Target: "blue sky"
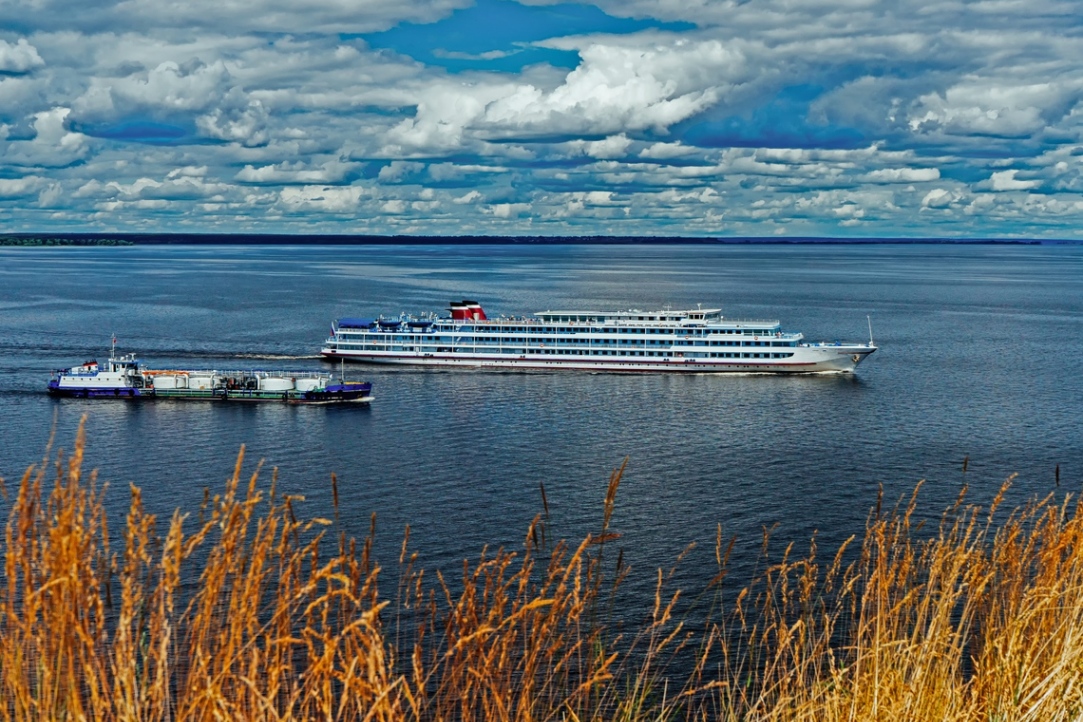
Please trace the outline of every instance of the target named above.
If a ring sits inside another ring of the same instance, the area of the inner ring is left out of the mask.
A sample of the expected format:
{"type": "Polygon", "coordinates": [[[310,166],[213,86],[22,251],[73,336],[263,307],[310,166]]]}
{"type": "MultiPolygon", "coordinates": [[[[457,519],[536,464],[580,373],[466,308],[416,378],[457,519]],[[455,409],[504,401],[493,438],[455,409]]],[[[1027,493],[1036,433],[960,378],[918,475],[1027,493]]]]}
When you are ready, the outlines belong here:
{"type": "Polygon", "coordinates": [[[1082,238],[1083,234],[1083,12],[1067,0],[802,0],[598,0],[591,2],[487,0],[187,0],[184,4],[154,0],[1,0],[0,5],[0,232],[125,231],[454,234],[1082,238]]]}

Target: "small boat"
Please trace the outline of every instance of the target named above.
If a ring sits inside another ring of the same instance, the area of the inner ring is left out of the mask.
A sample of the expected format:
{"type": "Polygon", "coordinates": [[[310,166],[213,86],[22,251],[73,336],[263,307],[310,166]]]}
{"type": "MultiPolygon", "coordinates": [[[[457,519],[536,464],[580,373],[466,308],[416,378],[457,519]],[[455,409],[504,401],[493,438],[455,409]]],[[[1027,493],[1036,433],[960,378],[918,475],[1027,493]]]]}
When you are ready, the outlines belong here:
{"type": "Polygon", "coordinates": [[[109,360],[103,367],[93,360],[74,367],[56,371],[47,386],[48,393],[60,397],[91,398],[216,400],[227,401],[274,401],[290,403],[319,404],[357,402],[366,404],[372,400],[371,383],[346,380],[325,372],[265,370],[226,371],[210,370],[155,370],[144,367],[134,354],[116,357],[115,342],[109,360]]]}

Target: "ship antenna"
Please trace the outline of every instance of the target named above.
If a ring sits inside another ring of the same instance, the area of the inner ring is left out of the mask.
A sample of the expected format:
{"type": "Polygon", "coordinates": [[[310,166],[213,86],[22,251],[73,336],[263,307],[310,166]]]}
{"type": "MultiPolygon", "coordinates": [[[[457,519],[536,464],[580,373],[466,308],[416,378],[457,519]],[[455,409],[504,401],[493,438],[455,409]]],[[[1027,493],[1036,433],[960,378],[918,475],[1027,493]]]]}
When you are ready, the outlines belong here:
{"type": "Polygon", "coordinates": [[[111,357],[110,355],[111,360],[115,358],[115,352],[116,340],[115,331],[112,335],[111,344],[111,357]]]}
{"type": "Polygon", "coordinates": [[[870,340],[869,345],[874,347],[873,335],[871,323],[871,315],[867,315],[868,324],[869,328],[870,340]]]}

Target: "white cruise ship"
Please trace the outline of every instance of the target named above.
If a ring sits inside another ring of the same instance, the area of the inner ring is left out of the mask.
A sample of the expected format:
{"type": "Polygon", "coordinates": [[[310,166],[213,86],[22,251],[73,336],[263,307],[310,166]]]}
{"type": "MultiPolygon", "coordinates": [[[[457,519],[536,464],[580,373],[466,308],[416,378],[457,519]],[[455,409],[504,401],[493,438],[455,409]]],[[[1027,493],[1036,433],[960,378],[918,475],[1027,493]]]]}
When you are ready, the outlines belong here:
{"type": "Polygon", "coordinates": [[[802,334],[782,330],[777,320],[724,319],[719,309],[598,312],[574,311],[547,311],[534,314],[535,318],[511,317],[488,318],[477,301],[452,302],[449,316],[400,316],[396,318],[340,318],[320,352],[326,358],[373,363],[522,369],[526,370],[567,369],[601,372],[786,373],[848,373],[877,349],[870,336],[869,343],[805,342],[802,334]]]}

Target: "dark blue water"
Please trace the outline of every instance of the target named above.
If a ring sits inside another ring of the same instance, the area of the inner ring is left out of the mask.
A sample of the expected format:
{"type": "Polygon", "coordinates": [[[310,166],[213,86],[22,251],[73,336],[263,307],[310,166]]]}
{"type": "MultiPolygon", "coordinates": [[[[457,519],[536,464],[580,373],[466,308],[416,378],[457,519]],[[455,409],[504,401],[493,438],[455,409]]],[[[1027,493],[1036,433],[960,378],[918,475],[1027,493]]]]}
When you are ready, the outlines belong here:
{"type": "Polygon", "coordinates": [[[701,545],[683,563],[682,581],[692,586],[713,574],[711,549],[717,526],[738,537],[737,566],[752,564],[763,528],[772,528],[777,545],[819,533],[821,551],[862,530],[881,485],[892,502],[926,478],[923,509],[933,516],[953,501],[965,480],[975,502],[988,501],[1009,474],[1018,473],[1012,501],[1079,489],[1083,481],[1083,439],[1079,422],[1083,388],[1083,247],[1079,246],[561,246],[0,248],[0,473],[10,487],[41,455],[55,426],[56,445],[70,449],[79,418],[88,415],[88,464],[110,483],[109,504],[124,509],[129,482],[141,486],[151,511],[197,510],[205,486],[220,489],[243,443],[251,471],[262,458],[266,480],[276,467],[281,489],[306,495],[311,514],[329,515],[332,471],[338,474],[342,521],[348,533],[361,536],[376,512],[381,556],[391,566],[407,523],[424,566],[454,569],[487,545],[520,547],[531,519],[543,509],[538,485],[545,484],[555,533],[575,538],[598,527],[608,473],[628,458],[613,525],[641,584],[651,584],[653,568],[670,565],[690,542],[701,545]],[[54,400],[43,393],[51,369],[108,355],[109,338],[158,367],[328,368],[315,356],[335,317],[438,310],[463,297],[478,299],[492,316],[547,310],[721,306],[729,316],[777,318],[811,340],[865,340],[869,314],[880,350],[851,377],[687,376],[411,370],[348,366],[346,375],[373,381],[376,399],[369,408],[54,400]]]}

